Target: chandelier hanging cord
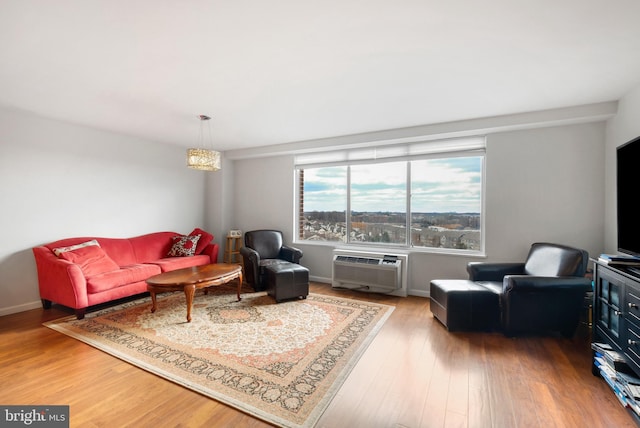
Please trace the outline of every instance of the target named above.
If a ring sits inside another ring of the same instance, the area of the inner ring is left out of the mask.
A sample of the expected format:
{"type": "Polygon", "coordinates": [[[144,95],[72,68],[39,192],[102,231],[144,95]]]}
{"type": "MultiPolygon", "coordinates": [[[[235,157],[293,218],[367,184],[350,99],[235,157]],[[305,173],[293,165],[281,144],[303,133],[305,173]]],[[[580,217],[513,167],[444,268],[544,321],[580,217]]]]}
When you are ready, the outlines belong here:
{"type": "MultiPolygon", "coordinates": [[[[211,117],[204,115],[199,115],[200,121],[201,119],[200,127],[199,142],[199,146],[205,148],[206,146],[204,136],[203,125],[205,121],[210,121],[211,117]]],[[[213,149],[212,141],[213,141],[211,130],[211,126],[210,122],[207,122],[208,125],[209,143],[208,145],[211,150],[213,149]]]]}

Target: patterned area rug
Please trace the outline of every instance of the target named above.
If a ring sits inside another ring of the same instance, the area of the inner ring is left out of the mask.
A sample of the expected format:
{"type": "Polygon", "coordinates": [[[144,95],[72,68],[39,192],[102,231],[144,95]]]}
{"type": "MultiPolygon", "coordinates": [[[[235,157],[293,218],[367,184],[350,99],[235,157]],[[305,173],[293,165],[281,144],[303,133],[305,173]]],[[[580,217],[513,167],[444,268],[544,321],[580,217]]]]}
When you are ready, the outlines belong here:
{"type": "Polygon", "coordinates": [[[266,421],[283,427],[313,427],[359,358],[393,310],[392,306],[316,294],[309,295],[307,299],[277,303],[264,293],[243,294],[239,303],[234,296],[214,288],[206,295],[198,291],[194,301],[191,324],[186,322],[185,296],[182,292],[158,295],[158,310],[151,314],[149,298],[88,314],[84,320],[76,320],[74,316],[45,323],[48,327],[75,338],[144,369],[266,421]]]}

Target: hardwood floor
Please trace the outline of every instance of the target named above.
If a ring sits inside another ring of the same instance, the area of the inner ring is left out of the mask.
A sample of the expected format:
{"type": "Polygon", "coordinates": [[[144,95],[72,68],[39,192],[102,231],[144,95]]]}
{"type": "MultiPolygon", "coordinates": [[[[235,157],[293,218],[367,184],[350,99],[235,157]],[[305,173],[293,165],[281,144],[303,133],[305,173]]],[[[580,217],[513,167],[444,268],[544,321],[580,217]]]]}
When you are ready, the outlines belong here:
{"type": "MultiPolygon", "coordinates": [[[[635,427],[633,419],[622,407],[602,379],[591,374],[591,367],[588,331],[585,326],[570,340],[557,337],[533,337],[507,338],[498,333],[450,333],[431,315],[428,299],[415,297],[400,298],[391,296],[332,290],[329,285],[313,283],[311,292],[375,301],[395,306],[395,310],[360,360],[319,421],[316,427],[397,427],[635,427]]],[[[0,405],[70,405],[71,427],[264,427],[268,424],[130,365],[85,344],[42,326],[42,322],[71,313],[54,305],[50,310],[39,309],[0,317],[0,405]]]]}

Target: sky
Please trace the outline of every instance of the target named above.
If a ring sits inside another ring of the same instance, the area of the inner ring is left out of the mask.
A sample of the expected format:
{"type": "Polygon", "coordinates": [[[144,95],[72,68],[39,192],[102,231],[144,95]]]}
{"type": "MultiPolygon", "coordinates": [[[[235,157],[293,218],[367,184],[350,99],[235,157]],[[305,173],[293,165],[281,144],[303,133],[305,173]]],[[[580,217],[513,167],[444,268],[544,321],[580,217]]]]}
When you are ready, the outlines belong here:
{"type": "MultiPolygon", "coordinates": [[[[411,162],[411,211],[416,212],[469,212],[480,213],[481,201],[483,158],[478,156],[415,160],[411,162]]],[[[406,212],[406,200],[407,162],[401,161],[351,166],[351,211],[384,212],[406,212]]],[[[335,166],[334,167],[310,168],[304,170],[304,211],[346,211],[347,177],[347,166],[335,166]]]]}

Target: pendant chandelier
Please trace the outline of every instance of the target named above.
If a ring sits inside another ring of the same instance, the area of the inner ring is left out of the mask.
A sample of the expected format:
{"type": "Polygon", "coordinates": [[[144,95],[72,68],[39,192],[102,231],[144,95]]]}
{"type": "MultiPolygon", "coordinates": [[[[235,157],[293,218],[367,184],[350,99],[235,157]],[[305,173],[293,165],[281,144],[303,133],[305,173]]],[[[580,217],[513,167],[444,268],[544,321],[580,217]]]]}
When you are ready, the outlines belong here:
{"type": "Polygon", "coordinates": [[[203,129],[205,121],[209,121],[211,118],[205,115],[200,115],[200,129],[198,142],[200,147],[187,149],[187,167],[194,169],[208,171],[217,171],[221,169],[221,152],[213,150],[213,142],[210,123],[208,122],[209,143],[209,148],[205,147],[203,129]]]}

